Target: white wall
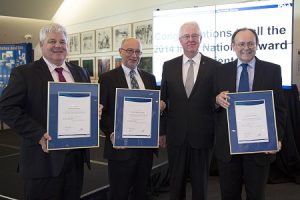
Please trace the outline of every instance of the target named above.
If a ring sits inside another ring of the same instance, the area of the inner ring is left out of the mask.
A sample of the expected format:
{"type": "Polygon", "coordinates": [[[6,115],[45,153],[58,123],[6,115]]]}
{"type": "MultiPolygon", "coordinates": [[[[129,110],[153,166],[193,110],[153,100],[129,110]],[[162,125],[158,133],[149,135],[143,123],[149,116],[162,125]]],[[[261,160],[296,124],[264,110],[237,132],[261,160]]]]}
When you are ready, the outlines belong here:
{"type": "MultiPolygon", "coordinates": [[[[198,6],[202,6],[240,2],[244,2],[246,1],[228,0],[216,0],[212,2],[211,0],[201,0],[203,1],[195,0],[150,0],[128,0],[124,1],[116,0],[65,0],[62,5],[53,18],[53,21],[62,24],[66,27],[69,34],[83,32],[90,30],[94,30],[106,27],[112,27],[117,25],[137,22],[152,19],[152,12],[157,9],[163,10],[168,9],[173,9],[198,6]]],[[[294,37],[293,70],[293,83],[297,83],[299,89],[300,87],[300,55],[297,54],[300,47],[300,0],[295,0],[294,17],[294,37]]],[[[113,55],[118,55],[118,52],[108,52],[106,53],[99,53],[79,55],[82,57],[113,55]]],[[[41,56],[40,51],[36,50],[40,47],[35,47],[35,59],[37,59],[41,56]]],[[[151,53],[152,49],[144,51],[146,53],[151,53]]],[[[78,57],[77,55],[72,57],[78,57]]]]}

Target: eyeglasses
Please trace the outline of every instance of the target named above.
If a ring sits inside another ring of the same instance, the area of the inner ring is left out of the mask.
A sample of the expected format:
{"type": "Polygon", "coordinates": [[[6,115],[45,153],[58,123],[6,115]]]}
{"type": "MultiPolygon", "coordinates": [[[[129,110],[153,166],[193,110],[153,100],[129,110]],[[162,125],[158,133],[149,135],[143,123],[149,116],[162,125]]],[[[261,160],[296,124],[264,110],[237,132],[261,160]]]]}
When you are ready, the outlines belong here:
{"type": "Polygon", "coordinates": [[[248,43],[244,42],[239,42],[241,43],[237,43],[236,46],[240,47],[238,48],[243,48],[247,47],[249,48],[253,48],[257,45],[256,44],[255,42],[246,42],[248,43]]]}
{"type": "Polygon", "coordinates": [[[186,35],[181,35],[183,36],[179,37],[185,40],[189,40],[191,38],[193,40],[194,40],[198,39],[200,35],[198,34],[194,34],[188,35],[190,34],[184,34],[186,35]]]}
{"type": "Polygon", "coordinates": [[[135,52],[135,55],[139,56],[142,55],[142,51],[141,51],[138,49],[134,50],[136,49],[129,48],[127,49],[119,48],[124,51],[125,51],[128,56],[130,56],[134,54],[135,52]]]}

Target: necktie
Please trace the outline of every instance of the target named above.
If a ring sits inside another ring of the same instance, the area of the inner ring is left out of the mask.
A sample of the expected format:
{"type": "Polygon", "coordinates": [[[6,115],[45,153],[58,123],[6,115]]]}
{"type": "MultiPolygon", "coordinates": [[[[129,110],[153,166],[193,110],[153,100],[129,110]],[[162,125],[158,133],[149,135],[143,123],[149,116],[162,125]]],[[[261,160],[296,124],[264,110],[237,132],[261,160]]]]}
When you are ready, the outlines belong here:
{"type": "Polygon", "coordinates": [[[242,63],[241,66],[243,67],[240,77],[238,92],[246,92],[250,90],[249,85],[249,80],[248,73],[247,69],[248,65],[247,63],[242,63]]]}
{"type": "Polygon", "coordinates": [[[194,84],[194,73],[193,64],[193,60],[190,59],[188,62],[190,63],[190,65],[188,70],[185,84],[185,88],[187,96],[189,97],[193,88],[194,84]]]}
{"type": "Polygon", "coordinates": [[[133,71],[132,69],[130,72],[130,79],[131,85],[131,89],[139,89],[139,86],[137,81],[134,75],[135,73],[134,69],[133,71]]]}
{"type": "Polygon", "coordinates": [[[66,82],[65,76],[64,78],[62,71],[63,71],[63,68],[62,67],[58,67],[56,68],[55,69],[55,70],[58,74],[59,82],[66,82]]]}

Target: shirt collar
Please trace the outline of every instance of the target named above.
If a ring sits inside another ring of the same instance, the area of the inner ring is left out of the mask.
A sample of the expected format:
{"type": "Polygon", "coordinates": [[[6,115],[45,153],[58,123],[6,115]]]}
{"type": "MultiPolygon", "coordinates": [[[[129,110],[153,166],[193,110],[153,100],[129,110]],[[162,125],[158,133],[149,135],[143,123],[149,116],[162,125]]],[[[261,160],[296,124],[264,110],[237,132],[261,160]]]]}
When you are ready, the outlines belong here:
{"type": "MultiPolygon", "coordinates": [[[[195,63],[197,63],[201,58],[201,54],[199,53],[197,53],[192,59],[194,62],[195,63]]],[[[184,53],[183,56],[183,64],[186,64],[190,59],[191,58],[188,58],[184,53]]]]}
{"type": "MultiPolygon", "coordinates": [[[[255,56],[251,61],[247,63],[249,67],[254,68],[255,64],[255,60],[256,62],[255,58],[255,56]]],[[[238,58],[237,67],[240,67],[242,63],[245,63],[243,62],[239,59],[238,58]]]]}
{"type": "Polygon", "coordinates": [[[70,71],[65,62],[62,62],[64,63],[60,66],[55,66],[57,65],[53,64],[43,56],[43,58],[46,63],[48,67],[50,72],[52,72],[56,69],[54,68],[61,67],[65,70],[65,71],[70,72],[70,71]]]}
{"type": "MultiPolygon", "coordinates": [[[[125,73],[125,74],[129,76],[129,74],[132,69],[129,68],[122,64],[122,67],[125,73]]],[[[137,67],[136,66],[133,70],[134,70],[137,76],[138,72],[137,67]]]]}

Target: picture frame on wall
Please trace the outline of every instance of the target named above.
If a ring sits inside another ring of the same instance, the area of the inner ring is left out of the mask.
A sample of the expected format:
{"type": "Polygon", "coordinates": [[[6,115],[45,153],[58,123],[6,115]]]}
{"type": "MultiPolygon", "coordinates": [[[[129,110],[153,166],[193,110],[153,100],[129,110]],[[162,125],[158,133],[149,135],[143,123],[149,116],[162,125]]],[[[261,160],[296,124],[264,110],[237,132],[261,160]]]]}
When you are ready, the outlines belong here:
{"type": "Polygon", "coordinates": [[[113,56],[113,69],[121,66],[122,64],[122,60],[121,56],[117,55],[118,56],[113,56]]]}
{"type": "Polygon", "coordinates": [[[98,77],[99,79],[100,75],[106,72],[107,72],[112,69],[112,60],[111,56],[105,56],[101,57],[97,57],[96,60],[96,68],[98,77]]]}
{"type": "Polygon", "coordinates": [[[153,24],[152,20],[146,20],[148,21],[144,21],[138,22],[133,24],[133,37],[134,37],[140,40],[142,44],[143,49],[146,49],[153,48],[153,24]]]}
{"type": "Polygon", "coordinates": [[[122,41],[127,38],[131,37],[132,33],[131,26],[131,24],[123,24],[125,25],[120,25],[113,27],[113,49],[114,51],[118,51],[118,50],[121,46],[122,41]]]}
{"type": "Polygon", "coordinates": [[[81,67],[82,67],[88,71],[91,79],[92,80],[96,79],[95,64],[95,58],[91,57],[87,57],[85,58],[81,58],[81,67]]]}
{"type": "Polygon", "coordinates": [[[94,53],[95,51],[95,31],[89,31],[81,33],[81,53],[94,53]]]}
{"type": "Polygon", "coordinates": [[[71,55],[81,54],[80,53],[80,41],[81,43],[80,38],[80,34],[78,33],[74,34],[72,34],[68,35],[68,44],[69,50],[68,54],[71,55]]]}
{"type": "Polygon", "coordinates": [[[104,28],[96,30],[96,52],[107,52],[112,51],[112,28],[110,27],[106,27],[108,28],[104,28]]]}
{"type": "Polygon", "coordinates": [[[153,72],[153,66],[152,55],[150,54],[146,55],[148,54],[146,54],[142,56],[140,60],[140,62],[138,66],[138,69],[141,69],[152,74],[153,72]]]}
{"type": "Polygon", "coordinates": [[[80,60],[80,58],[68,58],[68,62],[75,65],[80,66],[81,65],[80,60]]]}

